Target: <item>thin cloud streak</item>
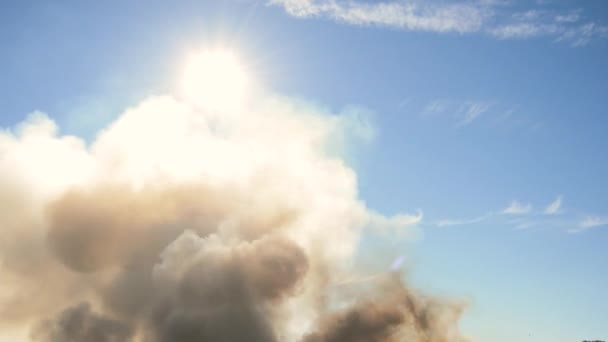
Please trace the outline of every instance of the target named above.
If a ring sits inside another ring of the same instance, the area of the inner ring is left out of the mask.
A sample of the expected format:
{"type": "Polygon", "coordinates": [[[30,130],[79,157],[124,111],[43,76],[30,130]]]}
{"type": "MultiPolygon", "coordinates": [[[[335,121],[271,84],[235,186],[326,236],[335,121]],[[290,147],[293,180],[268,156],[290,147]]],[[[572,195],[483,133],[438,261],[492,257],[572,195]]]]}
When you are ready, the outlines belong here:
{"type": "Polygon", "coordinates": [[[473,224],[481,222],[493,216],[493,213],[489,213],[484,215],[470,219],[449,219],[439,220],[436,224],[437,227],[455,226],[473,224]]]}
{"type": "Polygon", "coordinates": [[[489,114],[490,110],[495,111],[497,106],[495,103],[485,100],[477,100],[459,101],[439,98],[429,102],[423,107],[421,109],[420,115],[427,118],[436,117],[447,119],[455,121],[455,128],[461,128],[469,125],[480,118],[482,115],[489,114]]]}
{"type": "Polygon", "coordinates": [[[454,32],[463,33],[479,31],[491,13],[487,7],[468,3],[419,6],[415,3],[391,2],[369,3],[352,1],[347,2],[304,0],[271,0],[269,4],[283,7],[286,12],[292,16],[304,18],[313,17],[324,17],[349,24],[364,26],[381,26],[397,28],[413,31],[446,32],[454,32]]]}
{"type": "Polygon", "coordinates": [[[560,213],[560,211],[562,203],[563,196],[559,195],[554,201],[547,206],[544,212],[545,214],[550,215],[554,215],[560,213]]]}
{"type": "Polygon", "coordinates": [[[579,233],[587,230],[596,228],[606,226],[608,225],[608,218],[593,216],[588,216],[580,223],[578,227],[568,230],[569,233],[579,233]]]}
{"type": "Polygon", "coordinates": [[[512,215],[518,215],[525,214],[529,213],[532,209],[532,205],[528,203],[529,204],[523,204],[515,200],[511,202],[509,206],[505,208],[502,212],[503,214],[512,215]]]}
{"type": "Polygon", "coordinates": [[[390,27],[410,31],[420,31],[442,33],[456,33],[461,34],[482,33],[498,39],[525,39],[545,37],[568,43],[572,46],[582,46],[597,38],[606,38],[608,34],[608,26],[589,21],[583,21],[580,8],[564,11],[553,11],[542,9],[532,9],[520,12],[511,10],[508,5],[494,1],[471,1],[454,3],[385,1],[376,3],[357,1],[311,0],[269,0],[268,5],[281,7],[290,15],[300,18],[325,18],[352,25],[390,27]]]}
{"type": "Polygon", "coordinates": [[[477,224],[483,222],[487,225],[509,226],[518,231],[525,230],[532,228],[544,228],[559,229],[571,234],[579,233],[593,229],[608,226],[608,217],[604,216],[594,216],[590,215],[584,216],[579,212],[570,210],[566,212],[562,210],[563,199],[563,195],[559,195],[555,200],[542,210],[538,210],[534,211],[531,203],[524,203],[514,200],[504,209],[497,211],[492,211],[480,216],[467,219],[441,219],[429,224],[436,227],[444,227],[470,225],[477,224]]]}
{"type": "Polygon", "coordinates": [[[464,113],[464,117],[457,126],[460,127],[466,126],[470,124],[480,116],[489,110],[491,106],[490,104],[474,102],[475,103],[468,103],[465,108],[464,113]]]}

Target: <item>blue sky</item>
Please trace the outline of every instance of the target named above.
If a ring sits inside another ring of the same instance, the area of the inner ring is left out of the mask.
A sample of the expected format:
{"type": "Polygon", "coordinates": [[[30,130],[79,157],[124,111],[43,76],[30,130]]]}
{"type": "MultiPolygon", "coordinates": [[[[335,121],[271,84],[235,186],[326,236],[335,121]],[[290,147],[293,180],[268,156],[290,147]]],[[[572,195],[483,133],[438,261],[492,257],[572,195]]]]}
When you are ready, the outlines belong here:
{"type": "MultiPolygon", "coordinates": [[[[395,257],[404,253],[411,262],[411,278],[416,286],[470,300],[470,308],[462,324],[465,331],[483,341],[572,341],[608,338],[604,309],[608,304],[607,248],[608,236],[608,111],[608,4],[604,1],[467,1],[461,2],[280,0],[270,1],[237,0],[233,1],[145,1],[61,2],[33,1],[4,4],[0,13],[0,127],[13,127],[34,110],[43,110],[58,122],[64,132],[92,139],[94,133],[131,105],[148,96],[170,91],[186,51],[196,47],[220,45],[236,50],[261,83],[278,93],[306,100],[338,112],[355,106],[370,112],[376,133],[374,140],[357,148],[350,159],[358,174],[360,197],[371,207],[385,214],[423,211],[419,239],[394,242],[390,248],[395,257]]],[[[373,250],[373,243],[364,241],[359,248],[373,250]]]]}

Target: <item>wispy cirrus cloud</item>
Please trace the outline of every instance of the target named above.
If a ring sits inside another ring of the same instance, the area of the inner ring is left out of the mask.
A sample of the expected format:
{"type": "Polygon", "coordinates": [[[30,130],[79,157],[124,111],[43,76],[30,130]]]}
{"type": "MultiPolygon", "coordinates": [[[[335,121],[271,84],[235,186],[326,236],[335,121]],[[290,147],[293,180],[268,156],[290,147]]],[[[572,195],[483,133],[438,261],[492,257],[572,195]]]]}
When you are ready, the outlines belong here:
{"type": "Polygon", "coordinates": [[[433,115],[442,113],[446,111],[450,108],[451,105],[450,101],[449,101],[442,99],[437,99],[428,103],[424,108],[422,112],[425,115],[433,115]]]}
{"type": "Polygon", "coordinates": [[[491,104],[480,102],[470,102],[465,105],[462,111],[464,115],[463,119],[456,125],[460,127],[468,125],[478,118],[481,115],[489,110],[491,106],[491,104]]]}
{"type": "Polygon", "coordinates": [[[559,195],[558,197],[545,208],[544,213],[548,215],[554,215],[559,213],[561,208],[563,196],[559,195]]]}
{"type": "Polygon", "coordinates": [[[600,226],[608,225],[608,218],[592,217],[588,217],[581,223],[581,227],[586,228],[592,228],[600,226]]]}
{"type": "Polygon", "coordinates": [[[576,211],[562,211],[563,197],[564,196],[560,195],[544,209],[534,210],[531,203],[523,203],[514,199],[506,208],[496,211],[490,211],[480,216],[468,218],[448,219],[442,219],[434,221],[432,225],[438,227],[445,227],[471,225],[482,223],[494,226],[504,226],[511,227],[515,230],[527,230],[533,228],[545,228],[561,230],[571,234],[579,233],[601,227],[608,227],[608,217],[604,216],[586,215],[576,211]]]}
{"type": "Polygon", "coordinates": [[[524,221],[526,222],[517,223],[514,228],[516,230],[525,230],[533,227],[538,224],[536,223],[538,222],[528,221],[524,221]]]}
{"type": "Polygon", "coordinates": [[[509,219],[505,216],[516,215],[525,215],[530,216],[532,213],[532,204],[524,204],[514,200],[506,208],[496,211],[489,211],[482,215],[470,218],[448,219],[440,219],[433,224],[438,227],[444,227],[476,224],[482,222],[495,222],[493,223],[501,222],[516,225],[516,229],[523,229],[530,226],[527,222],[520,219],[515,220],[509,219]]]}
{"type": "Polygon", "coordinates": [[[568,12],[558,13],[546,10],[529,11],[512,15],[510,19],[504,20],[499,24],[493,27],[488,28],[488,32],[493,36],[500,39],[524,39],[544,37],[548,37],[552,38],[556,41],[566,42],[573,46],[583,46],[589,43],[593,38],[604,38],[608,37],[608,26],[599,24],[592,21],[587,21],[583,19],[580,8],[568,12]]]}
{"type": "Polygon", "coordinates": [[[575,10],[573,11],[568,13],[556,15],[554,18],[555,21],[559,23],[573,23],[578,22],[581,18],[581,11],[579,10],[575,10]]]}
{"type": "Polygon", "coordinates": [[[486,6],[481,6],[471,3],[459,3],[436,5],[426,4],[422,6],[413,2],[390,1],[381,2],[321,0],[271,0],[269,4],[281,6],[288,14],[298,17],[323,17],[350,24],[367,26],[372,25],[399,28],[414,31],[449,32],[457,32],[462,33],[479,31],[490,14],[486,6]]]}
{"type": "Polygon", "coordinates": [[[515,9],[506,2],[490,0],[476,0],[457,2],[419,1],[403,1],[393,0],[380,2],[344,0],[270,0],[268,4],[282,7],[288,14],[301,18],[325,18],[352,25],[390,27],[410,31],[421,31],[443,33],[451,32],[460,34],[481,33],[500,39],[526,39],[544,37],[568,43],[573,46],[584,46],[596,37],[608,37],[608,26],[591,21],[585,18],[581,10],[577,8],[566,10],[553,10],[542,4],[537,4],[532,8],[521,11],[515,9]]]}
{"type": "Polygon", "coordinates": [[[568,230],[569,233],[579,233],[587,230],[604,226],[608,226],[608,218],[602,217],[592,216],[588,216],[582,220],[578,226],[579,227],[573,228],[568,230]]]}
{"type": "Polygon", "coordinates": [[[529,204],[524,204],[516,200],[513,200],[506,208],[502,210],[503,215],[504,214],[511,215],[518,215],[530,213],[532,209],[532,205],[528,203],[529,204]]]}
{"type": "Polygon", "coordinates": [[[426,117],[445,117],[454,120],[456,128],[460,128],[471,124],[484,114],[493,109],[494,105],[488,101],[480,100],[459,101],[447,99],[436,99],[431,101],[421,109],[421,114],[426,117]]]}
{"type": "Polygon", "coordinates": [[[436,222],[436,226],[441,227],[451,226],[466,225],[478,223],[483,221],[489,218],[494,214],[490,213],[489,213],[484,215],[469,219],[446,219],[440,220],[436,222]]]}

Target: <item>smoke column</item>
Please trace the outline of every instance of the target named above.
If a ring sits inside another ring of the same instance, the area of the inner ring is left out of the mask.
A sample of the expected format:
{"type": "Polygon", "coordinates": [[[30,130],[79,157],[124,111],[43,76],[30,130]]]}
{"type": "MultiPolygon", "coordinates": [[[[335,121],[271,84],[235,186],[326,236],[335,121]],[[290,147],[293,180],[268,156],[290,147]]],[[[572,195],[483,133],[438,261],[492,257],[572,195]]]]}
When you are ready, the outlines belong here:
{"type": "Polygon", "coordinates": [[[124,111],[113,123],[99,131],[93,142],[61,134],[56,124],[43,113],[35,113],[17,127],[0,132],[0,332],[21,329],[28,332],[21,341],[80,342],[300,341],[305,342],[388,341],[432,342],[463,341],[457,326],[463,305],[421,294],[407,287],[395,272],[370,282],[336,287],[331,285],[355,271],[354,256],[363,229],[408,230],[421,216],[402,214],[388,218],[366,207],[357,195],[356,175],[342,157],[355,137],[369,128],[360,117],[351,113],[326,113],[306,104],[266,93],[226,112],[205,110],[169,95],[148,98],[124,111]]]}

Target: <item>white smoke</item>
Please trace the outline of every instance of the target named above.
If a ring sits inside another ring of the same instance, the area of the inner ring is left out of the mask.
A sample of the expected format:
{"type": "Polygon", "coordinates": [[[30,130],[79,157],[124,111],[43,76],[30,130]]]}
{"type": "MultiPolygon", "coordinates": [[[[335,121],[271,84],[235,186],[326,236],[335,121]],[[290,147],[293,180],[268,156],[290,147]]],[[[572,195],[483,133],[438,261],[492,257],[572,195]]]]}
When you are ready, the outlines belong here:
{"type": "MultiPolygon", "coordinates": [[[[135,277],[130,274],[149,271],[129,268],[144,256],[153,260],[155,273],[172,274],[186,265],[176,254],[175,246],[183,244],[185,238],[181,233],[192,230],[190,239],[203,239],[206,251],[212,241],[233,253],[235,246],[278,238],[293,241],[306,255],[307,271],[282,300],[274,304],[283,314],[268,327],[280,340],[295,340],[307,333],[323,310],[324,287],[349,270],[362,228],[373,225],[395,230],[402,230],[419,221],[422,215],[401,214],[390,219],[368,209],[358,197],[356,175],[340,155],[353,135],[363,132],[369,135],[369,125],[356,116],[328,113],[289,99],[268,94],[228,111],[204,110],[169,95],[148,98],[128,109],[88,144],[78,137],[62,135],[55,122],[42,113],[35,113],[17,127],[0,132],[0,259],[2,282],[0,286],[0,331],[31,325],[81,301],[93,303],[93,309],[112,314],[120,310],[113,306],[106,292],[135,277]]],[[[91,307],[84,304],[63,315],[91,314],[91,307]]],[[[46,332],[36,338],[51,340],[66,333],[46,332]]],[[[127,321],[137,330],[145,318],[131,317],[127,321]]]]}

